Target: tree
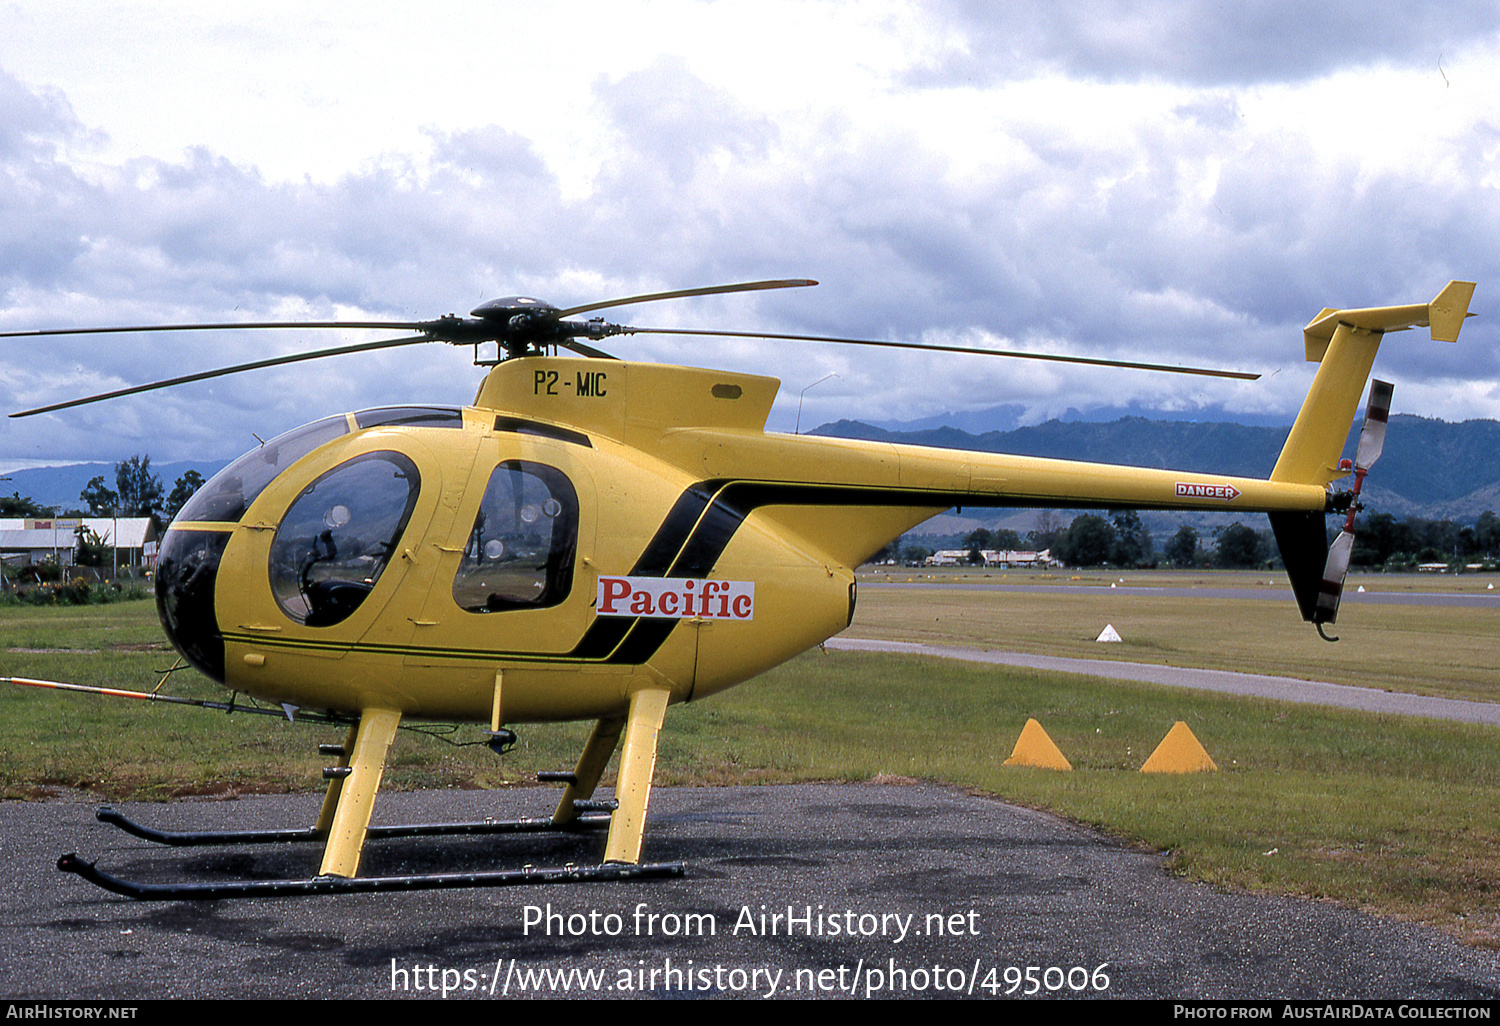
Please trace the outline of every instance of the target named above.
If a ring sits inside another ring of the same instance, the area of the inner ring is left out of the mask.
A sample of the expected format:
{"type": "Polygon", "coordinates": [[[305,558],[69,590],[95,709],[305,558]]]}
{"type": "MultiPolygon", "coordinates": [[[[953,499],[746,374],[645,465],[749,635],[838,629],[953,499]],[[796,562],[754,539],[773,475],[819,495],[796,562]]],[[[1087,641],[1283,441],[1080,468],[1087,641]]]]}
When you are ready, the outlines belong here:
{"type": "Polygon", "coordinates": [[[1077,566],[1088,566],[1104,564],[1108,559],[1115,540],[1115,528],[1100,515],[1084,514],[1077,517],[1053,546],[1055,556],[1066,564],[1077,566]]]}
{"type": "Polygon", "coordinates": [[[111,515],[119,506],[119,494],[108,488],[102,475],[91,479],[86,487],[80,494],[80,498],[88,507],[91,514],[95,516],[111,515]]]}
{"type": "Polygon", "coordinates": [[[174,483],[173,490],[167,498],[163,510],[164,519],[170,520],[175,519],[176,515],[204,482],[202,476],[195,470],[190,469],[174,483]]]}
{"type": "Polygon", "coordinates": [[[1198,532],[1191,526],[1183,524],[1165,547],[1165,555],[1169,562],[1176,566],[1191,566],[1197,562],[1199,538],[1198,532]]]}
{"type": "Polygon", "coordinates": [[[1219,534],[1216,548],[1218,561],[1222,566],[1237,567],[1246,567],[1257,566],[1265,561],[1267,548],[1266,542],[1262,534],[1236,521],[1219,534]]]}
{"type": "Polygon", "coordinates": [[[1111,517],[1115,530],[1115,539],[1110,551],[1109,561],[1119,566],[1136,566],[1150,562],[1154,546],[1152,538],[1135,510],[1122,510],[1114,513],[1111,517]]]}
{"type": "Polygon", "coordinates": [[[29,497],[21,497],[17,491],[10,497],[0,496],[0,517],[11,518],[33,518],[51,516],[51,510],[38,504],[29,497]]]}
{"type": "Polygon", "coordinates": [[[110,559],[110,547],[96,532],[85,526],[79,526],[76,531],[77,543],[75,561],[79,566],[96,567],[102,566],[110,559]]]}
{"type": "Polygon", "coordinates": [[[989,547],[998,550],[1015,551],[1022,549],[1022,539],[1016,531],[1009,529],[998,529],[991,532],[990,543],[989,547]]]}
{"type": "Polygon", "coordinates": [[[1355,540],[1351,556],[1352,566],[1377,566],[1383,564],[1394,552],[1403,547],[1403,540],[1399,535],[1399,526],[1394,517],[1387,513],[1376,513],[1367,517],[1361,517],[1356,521],[1355,540]]]}
{"type": "Polygon", "coordinates": [[[159,477],[151,473],[149,455],[138,455],[115,465],[120,515],[134,517],[156,516],[162,511],[163,487],[159,477]]]}
{"type": "Polygon", "coordinates": [[[911,544],[903,549],[901,555],[901,562],[909,564],[919,564],[934,553],[932,549],[911,544]]]}
{"type": "Polygon", "coordinates": [[[1500,518],[1491,510],[1486,510],[1478,519],[1475,530],[1475,538],[1477,550],[1489,556],[1500,554],[1500,518]]]}
{"type": "Polygon", "coordinates": [[[1031,548],[1038,551],[1056,548],[1066,533],[1062,528],[1058,517],[1052,510],[1044,510],[1038,516],[1036,529],[1027,533],[1027,541],[1031,548]]]}

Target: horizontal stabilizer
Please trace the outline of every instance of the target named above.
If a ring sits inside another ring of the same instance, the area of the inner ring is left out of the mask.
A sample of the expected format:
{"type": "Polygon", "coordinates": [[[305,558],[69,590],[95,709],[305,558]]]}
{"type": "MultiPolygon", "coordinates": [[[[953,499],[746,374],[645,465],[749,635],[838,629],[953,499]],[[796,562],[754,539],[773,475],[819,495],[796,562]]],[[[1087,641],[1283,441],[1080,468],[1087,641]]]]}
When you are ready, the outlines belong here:
{"type": "MultiPolygon", "coordinates": [[[[1270,481],[1328,485],[1348,473],[1340,465],[1340,457],[1364,386],[1385,333],[1415,326],[1430,326],[1434,339],[1455,341],[1475,288],[1473,283],[1452,281],[1428,304],[1346,310],[1326,309],[1303,330],[1308,361],[1320,364],[1311,387],[1271,475],[1270,481]]],[[[1389,396],[1371,416],[1382,421],[1388,408],[1389,396]]],[[[1368,441],[1376,454],[1383,437],[1370,436],[1368,441]]]]}
{"type": "Polygon", "coordinates": [[[1431,303],[1358,309],[1324,309],[1304,330],[1306,357],[1309,362],[1321,362],[1335,331],[1340,324],[1376,332],[1386,332],[1418,327],[1429,327],[1434,341],[1456,342],[1475,288],[1474,282],[1451,281],[1431,303]]]}

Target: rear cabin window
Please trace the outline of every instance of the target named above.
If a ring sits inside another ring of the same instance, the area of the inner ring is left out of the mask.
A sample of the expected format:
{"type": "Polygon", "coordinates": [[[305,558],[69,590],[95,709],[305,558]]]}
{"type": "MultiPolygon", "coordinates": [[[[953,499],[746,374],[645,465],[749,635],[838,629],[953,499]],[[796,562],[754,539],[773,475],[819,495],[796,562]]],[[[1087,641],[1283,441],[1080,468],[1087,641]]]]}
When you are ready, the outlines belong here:
{"type": "Polygon", "coordinates": [[[565,475],[556,469],[527,461],[506,461],[493,470],[461,559],[453,586],[454,601],[462,608],[475,613],[553,606],[563,601],[570,592],[577,541],[578,506],[575,490],[565,475]]]}

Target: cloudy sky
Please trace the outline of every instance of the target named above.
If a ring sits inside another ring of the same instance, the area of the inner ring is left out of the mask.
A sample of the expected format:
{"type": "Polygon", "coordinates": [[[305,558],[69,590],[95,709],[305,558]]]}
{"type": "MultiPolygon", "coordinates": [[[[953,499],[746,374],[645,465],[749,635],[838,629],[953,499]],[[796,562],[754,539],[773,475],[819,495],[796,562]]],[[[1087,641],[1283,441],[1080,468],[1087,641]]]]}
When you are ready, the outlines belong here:
{"type": "MultiPolygon", "coordinates": [[[[774,277],[815,277],[818,288],[657,304],[610,312],[627,323],[837,334],[1224,366],[1267,374],[1253,385],[972,357],[897,354],[829,346],[634,337],[605,346],[621,356],[773,373],[785,382],[772,427],[790,430],[806,385],[802,422],[905,419],[1018,403],[1030,420],[1106,407],[1292,417],[1310,380],[1299,329],[1322,308],[1427,301],[1452,277],[1479,281],[1474,311],[1457,348],[1408,332],[1386,342],[1376,371],[1396,383],[1396,410],[1453,420],[1500,416],[1500,11],[1495,3],[1288,2],[889,2],[327,3],[76,3],[65,0],[0,0],[0,330],[181,321],[435,316],[520,292],[563,305],[656,290],[774,277]]],[[[0,426],[0,469],[35,460],[230,458],[268,436],[330,412],[412,401],[465,403],[481,378],[464,349],[426,346],[243,375],[0,426]]],[[[0,342],[0,404],[7,411],[278,353],[380,336],[277,333],[0,342]]]]}

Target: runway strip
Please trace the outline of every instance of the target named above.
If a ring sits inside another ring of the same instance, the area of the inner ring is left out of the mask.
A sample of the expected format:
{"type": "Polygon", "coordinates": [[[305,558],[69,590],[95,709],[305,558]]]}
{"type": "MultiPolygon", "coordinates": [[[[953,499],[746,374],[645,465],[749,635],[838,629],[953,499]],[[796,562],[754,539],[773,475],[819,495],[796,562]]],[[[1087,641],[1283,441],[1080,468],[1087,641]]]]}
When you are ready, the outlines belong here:
{"type": "MultiPolygon", "coordinates": [[[[1109,593],[1116,598],[1156,598],[1165,597],[1207,599],[1295,601],[1290,588],[1208,587],[1160,587],[1133,585],[1117,588],[1113,585],[1070,585],[1014,584],[945,581],[939,578],[921,581],[860,580],[860,589],[980,590],[1019,593],[1083,594],[1092,593],[1109,593]]],[[[1500,592],[1361,592],[1350,589],[1343,592],[1342,602],[1353,604],[1447,606],[1500,609],[1500,592]]]]}
{"type": "Polygon", "coordinates": [[[835,650],[887,652],[1054,671],[1304,703],[1465,722],[1500,725],[1500,704],[1453,700],[1293,678],[1205,669],[1173,667],[1113,660],[1071,658],[903,642],[834,637],[825,646],[835,650]]]}

